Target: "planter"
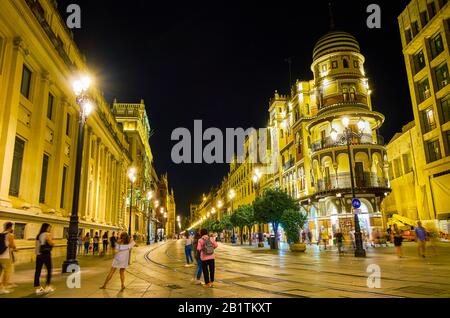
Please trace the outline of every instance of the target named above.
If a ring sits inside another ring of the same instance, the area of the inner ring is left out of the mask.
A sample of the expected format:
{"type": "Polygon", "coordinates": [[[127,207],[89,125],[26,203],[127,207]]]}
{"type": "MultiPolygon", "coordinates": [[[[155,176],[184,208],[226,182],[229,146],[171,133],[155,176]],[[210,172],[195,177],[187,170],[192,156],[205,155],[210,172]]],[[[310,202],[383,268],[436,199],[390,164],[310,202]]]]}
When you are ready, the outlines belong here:
{"type": "Polygon", "coordinates": [[[306,244],[302,243],[297,243],[295,244],[291,244],[289,245],[291,252],[293,252],[304,253],[306,250],[306,244]]]}

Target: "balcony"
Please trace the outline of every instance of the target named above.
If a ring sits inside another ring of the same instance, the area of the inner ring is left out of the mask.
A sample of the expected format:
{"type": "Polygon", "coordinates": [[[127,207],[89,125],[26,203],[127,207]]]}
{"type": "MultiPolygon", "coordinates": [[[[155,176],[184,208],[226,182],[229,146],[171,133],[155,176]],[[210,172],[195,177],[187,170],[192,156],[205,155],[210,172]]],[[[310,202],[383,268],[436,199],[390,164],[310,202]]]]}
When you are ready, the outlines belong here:
{"type": "MultiPolygon", "coordinates": [[[[384,146],[384,139],[381,135],[377,135],[377,139],[375,143],[373,140],[373,136],[370,134],[363,134],[360,138],[356,137],[352,138],[351,145],[379,145],[384,146]]],[[[343,145],[335,142],[331,137],[328,137],[312,144],[311,144],[310,148],[312,152],[316,152],[325,149],[336,147],[340,147],[343,145]]],[[[345,138],[344,134],[339,134],[336,140],[341,140],[345,138]]]]}
{"type": "MultiPolygon", "coordinates": [[[[322,179],[324,180],[319,180],[316,185],[316,193],[323,193],[335,192],[339,190],[346,190],[351,189],[351,180],[350,173],[340,173],[327,178],[322,179]]],[[[354,176],[354,181],[355,189],[369,189],[374,188],[389,189],[388,179],[381,178],[376,174],[368,172],[364,172],[363,174],[354,176]]]]}

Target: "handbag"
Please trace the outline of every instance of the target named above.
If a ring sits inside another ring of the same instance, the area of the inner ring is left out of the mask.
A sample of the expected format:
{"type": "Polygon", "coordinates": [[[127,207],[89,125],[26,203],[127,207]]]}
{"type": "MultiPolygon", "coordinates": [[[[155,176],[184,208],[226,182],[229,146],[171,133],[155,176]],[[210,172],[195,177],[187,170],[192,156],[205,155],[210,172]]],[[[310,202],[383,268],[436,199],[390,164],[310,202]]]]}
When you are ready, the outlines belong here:
{"type": "Polygon", "coordinates": [[[53,248],[53,246],[52,246],[47,243],[45,244],[40,246],[40,254],[47,254],[51,252],[53,248]]]}

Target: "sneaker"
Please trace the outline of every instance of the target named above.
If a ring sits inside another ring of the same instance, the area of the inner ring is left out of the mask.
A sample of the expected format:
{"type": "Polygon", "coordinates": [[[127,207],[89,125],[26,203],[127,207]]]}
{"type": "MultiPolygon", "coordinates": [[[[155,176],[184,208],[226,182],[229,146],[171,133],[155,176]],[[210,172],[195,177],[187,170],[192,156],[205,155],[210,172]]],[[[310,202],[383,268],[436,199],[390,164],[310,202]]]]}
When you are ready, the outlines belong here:
{"type": "Polygon", "coordinates": [[[210,284],[203,284],[202,287],[205,288],[210,288],[210,284]]]}
{"type": "Polygon", "coordinates": [[[36,295],[37,295],[39,296],[44,294],[45,293],[45,289],[42,287],[40,287],[36,289],[36,295]]]}
{"type": "Polygon", "coordinates": [[[209,287],[212,288],[214,287],[214,283],[209,283],[209,287]]]}
{"type": "Polygon", "coordinates": [[[12,292],[6,289],[0,289],[0,295],[9,294],[12,292]]]}
{"type": "Polygon", "coordinates": [[[46,293],[51,293],[55,291],[55,289],[51,286],[47,286],[44,291],[46,293]]]}

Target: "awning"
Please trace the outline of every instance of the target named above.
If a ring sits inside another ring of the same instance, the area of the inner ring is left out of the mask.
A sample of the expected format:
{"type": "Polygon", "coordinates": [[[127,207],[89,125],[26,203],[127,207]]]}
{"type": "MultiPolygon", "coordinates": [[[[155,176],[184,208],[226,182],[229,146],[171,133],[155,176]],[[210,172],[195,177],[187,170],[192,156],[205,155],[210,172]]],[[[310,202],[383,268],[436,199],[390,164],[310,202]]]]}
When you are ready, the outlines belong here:
{"type": "Polygon", "coordinates": [[[414,228],[417,224],[417,222],[416,221],[400,215],[399,214],[395,214],[391,217],[394,219],[404,224],[405,225],[414,226],[414,228]]]}

